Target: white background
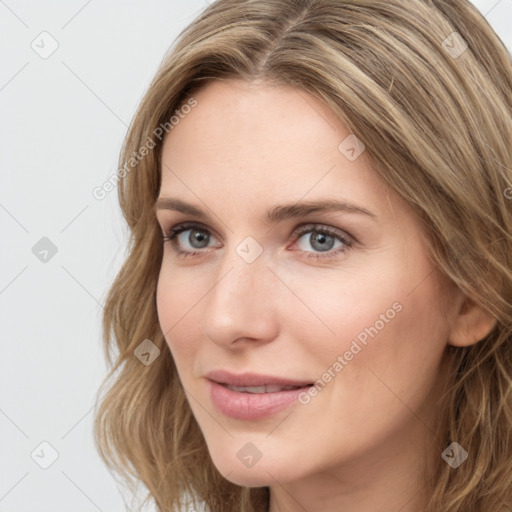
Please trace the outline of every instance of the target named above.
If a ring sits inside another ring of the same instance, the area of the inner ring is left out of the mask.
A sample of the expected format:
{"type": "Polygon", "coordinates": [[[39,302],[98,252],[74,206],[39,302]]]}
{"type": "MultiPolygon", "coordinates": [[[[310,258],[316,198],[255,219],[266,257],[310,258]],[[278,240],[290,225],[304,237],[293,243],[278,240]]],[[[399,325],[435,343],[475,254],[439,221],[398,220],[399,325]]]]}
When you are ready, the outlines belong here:
{"type": "MultiPolygon", "coordinates": [[[[0,72],[0,224],[2,232],[0,256],[0,320],[2,345],[0,403],[0,512],[115,512],[127,510],[120,491],[94,448],[92,434],[94,396],[106,371],[101,345],[101,315],[106,293],[124,257],[127,230],[121,220],[115,189],[102,200],[95,199],[91,191],[117,171],[119,149],[136,108],[164,55],[180,31],[207,6],[206,0],[70,1],[65,2],[0,0],[0,46],[2,53],[0,72]],[[35,256],[31,248],[45,236],[57,247],[57,253],[44,263],[35,256]],[[49,49],[52,40],[37,38],[45,30],[59,43],[56,51],[45,60],[32,49],[31,44],[49,49]],[[47,469],[42,469],[32,458],[49,461],[50,449],[38,446],[45,440],[58,451],[58,459],[47,469]]],[[[512,50],[512,0],[480,0],[474,2],[506,44],[512,50]]]]}

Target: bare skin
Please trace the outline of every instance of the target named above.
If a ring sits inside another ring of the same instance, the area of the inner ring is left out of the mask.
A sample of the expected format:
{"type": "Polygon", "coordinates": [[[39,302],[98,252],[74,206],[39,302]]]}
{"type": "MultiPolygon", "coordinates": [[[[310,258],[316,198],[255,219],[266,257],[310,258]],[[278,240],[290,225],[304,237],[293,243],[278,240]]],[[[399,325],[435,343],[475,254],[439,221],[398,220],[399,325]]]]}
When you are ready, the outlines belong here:
{"type": "Polygon", "coordinates": [[[492,329],[495,322],[446,281],[428,257],[421,225],[408,205],[378,178],[365,151],[352,162],[337,148],[350,132],[325,105],[304,91],[229,80],[210,84],[195,95],[198,105],[177,124],[164,141],[160,198],[175,197],[206,211],[208,219],[160,208],[156,215],[164,233],[184,221],[198,224],[165,243],[157,294],[158,316],[193,412],[204,435],[214,465],[229,480],[241,486],[270,486],[270,511],[420,512],[426,498],[421,464],[431,465],[441,456],[435,431],[441,410],[438,401],[448,374],[447,345],[465,346],[479,341],[492,329]],[[307,403],[300,403],[269,417],[253,421],[228,418],[216,409],[209,397],[208,370],[226,369],[236,373],[253,372],[311,381],[321,378],[330,367],[332,379],[307,403]],[[375,216],[343,211],[315,213],[270,224],[265,212],[277,205],[325,199],[349,202],[371,212],[375,216]],[[250,441],[262,456],[251,468],[241,463],[236,453],[250,441]],[[354,355],[347,355],[354,339],[372,325],[378,332],[354,355]],[[250,264],[236,250],[249,236],[259,244],[242,247],[263,252],[250,264]],[[321,238],[318,228],[329,228],[336,234],[321,238]],[[339,355],[344,359],[341,371],[333,370],[339,355]],[[180,257],[176,250],[200,254],[180,257]],[[202,246],[196,240],[197,230],[203,234],[202,246]]]}

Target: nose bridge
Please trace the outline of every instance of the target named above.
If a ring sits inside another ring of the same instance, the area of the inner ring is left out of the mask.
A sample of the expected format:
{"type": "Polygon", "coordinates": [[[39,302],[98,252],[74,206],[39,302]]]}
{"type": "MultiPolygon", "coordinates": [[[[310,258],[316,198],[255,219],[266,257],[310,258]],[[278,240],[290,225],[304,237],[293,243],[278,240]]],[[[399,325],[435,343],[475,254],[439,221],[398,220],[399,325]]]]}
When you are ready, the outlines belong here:
{"type": "Polygon", "coordinates": [[[247,248],[243,243],[229,250],[229,254],[224,256],[224,260],[219,273],[218,279],[211,292],[211,298],[210,303],[214,307],[220,308],[219,313],[222,313],[223,305],[227,306],[227,311],[230,311],[232,306],[237,306],[240,308],[248,307],[254,311],[259,308],[257,302],[267,281],[270,276],[265,274],[271,274],[265,266],[264,258],[260,255],[255,258],[251,251],[243,252],[247,248]]]}
{"type": "Polygon", "coordinates": [[[226,295],[226,298],[232,298],[237,300],[247,295],[248,299],[254,299],[261,292],[260,288],[265,286],[265,282],[271,277],[271,273],[266,266],[266,255],[263,251],[263,247],[252,237],[248,236],[236,245],[226,247],[219,273],[219,280],[216,286],[220,288],[217,291],[220,296],[226,295]]]}
{"type": "Polygon", "coordinates": [[[235,247],[229,248],[223,256],[223,260],[219,267],[216,281],[207,295],[202,317],[202,330],[211,340],[218,344],[232,342],[239,338],[252,338],[257,339],[271,336],[273,331],[272,294],[270,290],[274,276],[267,267],[261,246],[254,240],[244,240],[235,247]]]}

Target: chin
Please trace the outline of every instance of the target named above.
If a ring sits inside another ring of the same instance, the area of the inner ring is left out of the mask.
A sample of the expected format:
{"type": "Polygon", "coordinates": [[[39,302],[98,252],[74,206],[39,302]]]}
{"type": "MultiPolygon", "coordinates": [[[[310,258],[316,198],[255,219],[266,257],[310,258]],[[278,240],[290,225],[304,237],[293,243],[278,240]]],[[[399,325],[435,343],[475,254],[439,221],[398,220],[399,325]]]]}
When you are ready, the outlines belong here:
{"type": "Polygon", "coordinates": [[[220,456],[212,458],[214,465],[224,478],[237,485],[247,487],[261,487],[274,485],[276,480],[284,482],[294,480],[302,477],[304,468],[301,468],[300,474],[296,473],[297,468],[292,464],[286,463],[281,456],[277,460],[270,457],[263,457],[250,467],[245,465],[238,457],[236,452],[233,454],[233,458],[227,458],[225,453],[223,454],[213,454],[220,456]]]}
{"type": "Polygon", "coordinates": [[[271,475],[262,468],[257,469],[256,467],[250,468],[234,468],[231,466],[218,468],[224,478],[234,484],[245,487],[261,487],[273,485],[274,481],[271,475]]]}

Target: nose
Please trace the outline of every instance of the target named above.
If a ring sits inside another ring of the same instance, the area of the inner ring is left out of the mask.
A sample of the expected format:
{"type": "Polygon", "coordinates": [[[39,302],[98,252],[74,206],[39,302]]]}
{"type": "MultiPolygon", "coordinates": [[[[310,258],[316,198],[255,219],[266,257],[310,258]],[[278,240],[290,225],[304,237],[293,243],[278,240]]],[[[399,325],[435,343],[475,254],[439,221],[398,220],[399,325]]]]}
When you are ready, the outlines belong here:
{"type": "Polygon", "coordinates": [[[274,274],[267,266],[267,261],[262,255],[250,263],[245,260],[232,248],[225,256],[212,287],[203,300],[203,309],[201,317],[201,329],[207,338],[217,345],[227,348],[242,346],[239,344],[248,340],[253,341],[268,342],[275,338],[278,332],[278,313],[276,289],[279,285],[279,281],[274,274]]]}

